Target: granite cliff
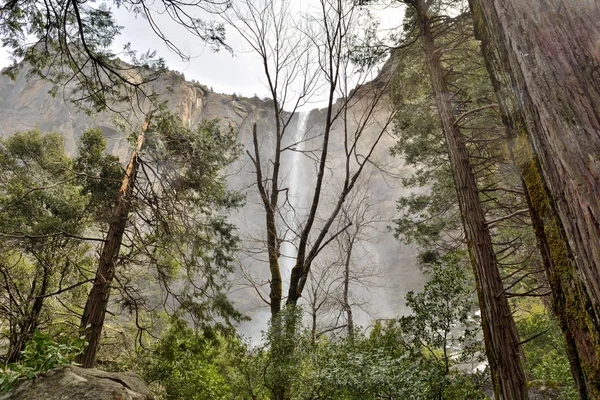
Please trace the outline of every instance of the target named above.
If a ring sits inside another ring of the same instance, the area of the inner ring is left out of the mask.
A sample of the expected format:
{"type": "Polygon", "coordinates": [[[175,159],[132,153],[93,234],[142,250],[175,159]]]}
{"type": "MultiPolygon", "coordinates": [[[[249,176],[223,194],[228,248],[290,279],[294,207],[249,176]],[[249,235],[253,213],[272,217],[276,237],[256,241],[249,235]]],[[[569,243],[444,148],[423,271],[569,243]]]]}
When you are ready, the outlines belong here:
{"type": "MultiPolygon", "coordinates": [[[[360,295],[366,303],[364,307],[370,314],[358,312],[357,323],[366,325],[374,318],[387,318],[404,313],[404,295],[410,290],[418,290],[424,281],[415,263],[415,249],[401,244],[395,240],[387,228],[395,212],[395,199],[404,192],[398,177],[401,173],[401,160],[391,158],[388,151],[394,140],[391,135],[384,135],[374,157],[376,167],[369,168],[366,172],[362,190],[366,193],[376,212],[377,223],[369,230],[370,239],[364,242],[362,254],[358,254],[357,263],[367,262],[378,270],[375,280],[376,285],[369,290],[362,290],[360,295]],[[382,173],[383,168],[391,174],[382,173]]],[[[85,114],[63,98],[60,93],[55,98],[49,94],[50,84],[38,79],[28,78],[24,70],[14,81],[5,76],[0,76],[0,136],[5,137],[16,131],[29,129],[37,126],[43,131],[56,131],[64,134],[67,152],[74,153],[78,139],[85,129],[99,126],[107,140],[110,152],[125,160],[130,152],[130,143],[114,122],[114,117],[108,112],[92,115],[85,114]]],[[[213,92],[202,84],[187,81],[178,72],[169,72],[153,83],[155,91],[163,94],[161,98],[191,126],[204,119],[218,118],[238,129],[238,138],[248,150],[251,145],[251,127],[256,121],[260,135],[268,138],[274,123],[268,101],[255,98],[251,99],[213,92]]],[[[232,187],[247,192],[246,206],[232,218],[238,225],[244,243],[260,242],[260,236],[264,228],[264,218],[253,183],[252,166],[244,154],[237,163],[231,167],[229,181],[232,187]]],[[[253,289],[237,291],[234,296],[241,309],[253,317],[253,321],[241,327],[242,332],[253,334],[264,328],[270,312],[255,296],[253,289]]],[[[287,173],[287,185],[294,179],[297,193],[308,191],[315,166],[305,161],[296,163],[290,158],[283,160],[287,173]]],[[[291,124],[292,132],[302,122],[305,136],[318,138],[324,111],[316,109],[292,116],[291,124]]],[[[261,258],[240,254],[240,260],[246,271],[250,271],[257,282],[268,279],[268,268],[261,258]]],[[[334,188],[341,155],[340,132],[334,132],[333,154],[329,163],[328,185],[334,188]]],[[[378,129],[377,121],[383,121],[389,114],[388,106],[382,104],[377,111],[372,127],[367,127],[366,136],[378,129]]],[[[359,101],[349,111],[357,116],[364,112],[364,104],[359,101]]],[[[266,143],[262,151],[273,152],[266,143]]],[[[68,96],[68,86],[64,92],[68,96]]]]}

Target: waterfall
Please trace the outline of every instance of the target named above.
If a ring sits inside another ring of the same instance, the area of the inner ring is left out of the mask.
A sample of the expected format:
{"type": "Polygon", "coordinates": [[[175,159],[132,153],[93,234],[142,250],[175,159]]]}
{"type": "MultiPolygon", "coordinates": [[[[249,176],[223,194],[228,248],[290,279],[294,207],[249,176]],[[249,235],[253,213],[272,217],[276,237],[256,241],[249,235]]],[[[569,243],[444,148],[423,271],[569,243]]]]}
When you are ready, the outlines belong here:
{"type": "MultiPolygon", "coordinates": [[[[285,241],[282,246],[281,251],[282,256],[280,264],[281,266],[282,277],[288,277],[296,261],[297,251],[294,242],[295,238],[305,212],[305,195],[303,185],[303,156],[302,151],[304,147],[306,128],[309,115],[309,111],[298,113],[298,120],[295,133],[291,142],[293,150],[288,153],[289,172],[287,182],[288,189],[287,194],[288,203],[285,208],[286,223],[290,226],[282,226],[281,229],[288,230],[285,236],[285,241]]],[[[286,286],[283,290],[287,290],[286,286]]]]}

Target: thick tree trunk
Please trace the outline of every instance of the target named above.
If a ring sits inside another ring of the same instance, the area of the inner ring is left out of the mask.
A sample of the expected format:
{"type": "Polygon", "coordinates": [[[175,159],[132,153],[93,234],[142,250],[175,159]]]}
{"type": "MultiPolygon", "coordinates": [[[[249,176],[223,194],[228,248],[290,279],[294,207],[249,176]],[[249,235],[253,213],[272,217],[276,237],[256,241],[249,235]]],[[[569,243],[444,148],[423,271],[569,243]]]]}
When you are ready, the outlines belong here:
{"type": "Polygon", "coordinates": [[[496,257],[480,200],[475,177],[473,173],[464,139],[457,125],[449,90],[447,89],[440,58],[440,49],[436,48],[427,10],[422,8],[423,2],[419,1],[418,16],[421,27],[421,37],[437,107],[444,131],[450,162],[452,167],[459,204],[477,286],[487,356],[497,399],[513,400],[528,399],[528,394],[525,376],[521,363],[521,354],[518,334],[507,299],[505,295],[496,257]]]}
{"type": "Polygon", "coordinates": [[[137,140],[137,146],[133,151],[129,162],[112,212],[107,235],[101,251],[98,267],[92,288],[88,296],[81,322],[80,328],[89,343],[84,353],[79,357],[78,361],[85,368],[94,368],[96,361],[96,355],[102,332],[106,312],[110,295],[110,287],[115,275],[115,269],[130,209],[132,192],[135,185],[136,176],[139,166],[138,154],[141,150],[149,123],[149,116],[141,127],[141,132],[137,140]]]}
{"type": "Polygon", "coordinates": [[[566,241],[561,233],[558,217],[550,205],[547,191],[543,184],[537,163],[526,138],[522,137],[515,141],[511,141],[516,155],[516,160],[523,177],[523,183],[533,225],[549,284],[552,290],[552,311],[557,318],[565,339],[565,347],[575,382],[582,400],[600,398],[600,388],[598,380],[599,356],[599,348],[598,325],[593,312],[589,314],[590,301],[575,273],[574,266],[566,241]]]}
{"type": "Polygon", "coordinates": [[[477,30],[483,43],[492,75],[507,70],[511,81],[503,81],[501,76],[496,77],[504,84],[505,93],[500,91],[501,101],[508,103],[506,109],[522,116],[530,140],[540,165],[544,182],[547,186],[576,262],[577,270],[590,295],[597,318],[600,311],[600,156],[600,44],[600,3],[596,0],[471,0],[474,11],[477,30]]]}
{"type": "Polygon", "coordinates": [[[507,0],[501,2],[470,0],[474,15],[476,35],[481,39],[484,56],[496,92],[517,164],[522,174],[535,231],[552,291],[552,307],[563,333],[572,371],[582,399],[600,398],[600,326],[598,322],[598,286],[599,240],[597,220],[598,214],[598,175],[600,136],[599,111],[599,79],[600,42],[593,43],[600,39],[600,18],[598,3],[593,1],[553,1],[535,0],[521,1],[507,0]]]}

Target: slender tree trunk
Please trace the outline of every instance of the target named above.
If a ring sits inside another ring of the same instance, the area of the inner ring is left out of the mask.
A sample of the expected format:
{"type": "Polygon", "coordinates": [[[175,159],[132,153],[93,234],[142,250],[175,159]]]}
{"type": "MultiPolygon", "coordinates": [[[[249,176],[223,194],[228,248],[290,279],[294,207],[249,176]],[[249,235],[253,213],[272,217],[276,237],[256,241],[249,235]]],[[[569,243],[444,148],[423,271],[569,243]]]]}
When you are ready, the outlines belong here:
{"type": "Polygon", "coordinates": [[[39,324],[39,318],[41,314],[45,296],[48,290],[49,280],[49,272],[47,266],[42,266],[42,277],[41,286],[39,292],[36,289],[34,284],[29,295],[29,299],[32,303],[31,308],[25,307],[27,311],[22,317],[26,319],[16,325],[14,329],[19,329],[14,333],[9,336],[14,339],[9,341],[9,348],[7,352],[7,363],[15,363],[19,361],[26,344],[32,337],[39,324]]]}
{"type": "Polygon", "coordinates": [[[98,267],[92,288],[88,296],[81,322],[80,328],[89,343],[84,353],[79,357],[78,361],[85,368],[94,368],[96,361],[96,355],[101,336],[110,294],[110,287],[115,275],[115,269],[130,209],[132,192],[135,186],[136,175],[139,167],[138,155],[143,145],[146,131],[148,127],[150,117],[147,117],[138,136],[136,148],[132,152],[111,216],[108,232],[100,254],[98,267]]]}
{"type": "Polygon", "coordinates": [[[311,311],[311,323],[312,321],[311,330],[311,335],[312,343],[316,343],[317,335],[317,311],[315,307],[314,305],[311,311]]]}
{"type": "MultiPolygon", "coordinates": [[[[279,114],[276,111],[276,133],[277,137],[276,144],[276,167],[273,172],[272,179],[273,182],[270,196],[267,190],[262,173],[261,158],[256,123],[253,124],[253,139],[254,155],[249,155],[255,167],[256,180],[257,186],[265,212],[265,216],[267,243],[267,251],[269,267],[271,276],[269,293],[270,301],[271,317],[275,316],[281,309],[282,295],[282,281],[281,272],[279,264],[280,248],[280,241],[278,236],[276,220],[276,215],[278,204],[278,184],[276,183],[279,179],[279,155],[281,146],[279,114]]],[[[275,104],[275,108],[277,111],[277,105],[275,104]]]]}
{"type": "Polygon", "coordinates": [[[522,118],[529,138],[540,165],[543,178],[575,259],[577,271],[589,294],[597,320],[600,312],[600,148],[600,3],[596,0],[471,0],[477,32],[482,41],[490,72],[503,84],[502,91],[498,93],[508,112],[518,113],[522,118]]]}
{"type": "Polygon", "coordinates": [[[352,308],[349,301],[350,272],[350,268],[352,253],[354,242],[354,237],[348,235],[348,242],[349,246],[347,250],[345,259],[344,264],[344,271],[343,300],[343,308],[346,312],[347,326],[347,331],[349,336],[352,337],[354,334],[354,324],[352,308]]]}
{"type": "Polygon", "coordinates": [[[518,334],[504,290],[490,234],[487,226],[476,183],[463,137],[458,127],[450,97],[446,84],[440,58],[440,49],[436,48],[427,10],[423,8],[423,1],[418,1],[418,16],[421,27],[421,37],[437,107],[442,124],[454,177],[458,200],[477,286],[487,356],[497,399],[513,400],[528,399],[528,394],[525,376],[521,363],[521,354],[518,334]]]}
{"type": "MultiPolygon", "coordinates": [[[[586,1],[563,2],[530,0],[522,2],[504,1],[500,3],[471,0],[476,34],[482,42],[482,49],[507,129],[510,145],[521,173],[533,224],[552,293],[552,308],[562,330],[573,375],[582,399],[600,398],[600,326],[598,318],[598,299],[594,292],[598,270],[597,241],[585,241],[586,251],[581,255],[581,239],[591,235],[598,239],[598,233],[590,232],[589,217],[596,218],[597,214],[585,204],[591,199],[598,206],[597,193],[590,198],[590,190],[598,192],[598,140],[600,136],[598,90],[598,57],[595,62],[589,53],[589,34],[595,33],[596,40],[600,39],[598,4],[586,1]],[[596,64],[596,78],[590,70],[596,64]],[[509,24],[506,15],[511,15],[509,24]]],[[[595,55],[600,58],[600,46],[595,55]]]]}

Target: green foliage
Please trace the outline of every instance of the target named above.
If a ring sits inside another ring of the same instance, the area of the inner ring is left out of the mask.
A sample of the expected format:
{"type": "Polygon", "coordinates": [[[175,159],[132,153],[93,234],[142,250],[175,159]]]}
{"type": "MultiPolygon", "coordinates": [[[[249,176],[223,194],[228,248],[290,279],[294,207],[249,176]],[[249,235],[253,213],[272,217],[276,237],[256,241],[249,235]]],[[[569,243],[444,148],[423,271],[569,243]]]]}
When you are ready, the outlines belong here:
{"type": "MultiPolygon", "coordinates": [[[[228,300],[226,293],[238,243],[235,227],[227,221],[227,212],[240,204],[242,199],[238,194],[227,189],[223,170],[240,152],[233,128],[225,128],[216,121],[208,121],[192,130],[173,114],[157,113],[147,134],[147,143],[138,159],[141,165],[132,201],[132,208],[120,257],[113,297],[117,302],[116,316],[107,318],[107,324],[117,323],[124,330],[118,351],[107,346],[108,353],[123,354],[122,350],[133,344],[133,335],[160,320],[159,304],[184,310],[199,327],[233,331],[232,321],[245,319],[228,300]],[[118,316],[124,310],[135,314],[134,323],[124,323],[118,316]]],[[[106,153],[106,142],[100,130],[94,129],[84,132],[78,144],[78,155],[72,159],[65,154],[62,135],[56,133],[44,134],[35,129],[27,132],[19,132],[0,142],[0,232],[0,289],[9,295],[2,297],[0,316],[8,344],[5,354],[9,361],[18,360],[25,345],[36,329],[45,329],[51,334],[71,329],[79,320],[77,313],[85,302],[86,284],[93,273],[94,251],[98,248],[125,171],[118,159],[106,153]]]]}
{"type": "Polygon", "coordinates": [[[454,248],[457,244],[449,243],[447,232],[452,232],[452,236],[460,236],[462,227],[457,205],[454,183],[438,116],[435,112],[434,101],[424,64],[423,58],[418,49],[410,47],[399,51],[394,55],[398,61],[395,79],[392,88],[392,94],[395,106],[395,133],[397,141],[392,150],[392,154],[401,156],[408,172],[403,178],[403,187],[414,189],[412,193],[397,200],[398,217],[394,220],[396,237],[407,243],[414,242],[425,248],[454,248]]]}
{"type": "Polygon", "coordinates": [[[169,329],[153,348],[150,355],[144,358],[147,362],[143,368],[143,376],[148,382],[160,385],[165,399],[174,400],[215,400],[229,398],[231,392],[225,377],[222,372],[222,359],[231,344],[226,342],[225,338],[214,332],[209,330],[202,332],[188,327],[187,322],[178,318],[173,318],[169,329]]]}
{"type": "Polygon", "coordinates": [[[151,382],[160,399],[223,399],[290,400],[313,399],[366,400],[405,398],[418,400],[443,399],[483,399],[481,384],[488,378],[484,374],[468,372],[469,362],[479,362],[479,350],[475,326],[477,322],[472,316],[473,305],[469,283],[460,270],[460,257],[448,255],[426,266],[432,278],[422,293],[411,294],[408,304],[413,308],[414,316],[378,323],[366,333],[358,328],[354,336],[322,336],[317,342],[313,341],[309,330],[302,326],[302,309],[295,307],[285,307],[271,322],[261,344],[250,347],[237,337],[220,334],[218,330],[205,328],[197,329],[189,327],[187,322],[178,318],[172,319],[166,334],[139,360],[144,377],[151,382]],[[443,341],[436,329],[446,330],[447,340],[443,341]]]}
{"type": "Polygon", "coordinates": [[[430,278],[421,293],[408,292],[405,303],[412,311],[411,315],[398,319],[398,326],[402,340],[411,353],[419,355],[427,365],[429,398],[453,399],[458,398],[481,398],[482,394],[475,383],[474,376],[460,372],[457,367],[471,369],[484,361],[479,319],[475,313],[474,285],[465,273],[469,263],[461,253],[450,253],[438,258],[428,254],[421,259],[429,261],[422,266],[430,278]]]}
{"type": "Polygon", "coordinates": [[[295,306],[287,306],[271,319],[265,340],[269,350],[266,359],[264,379],[264,385],[271,391],[273,399],[280,400],[290,399],[293,393],[297,392],[302,382],[302,378],[305,373],[304,366],[308,342],[306,335],[302,328],[302,309],[295,306]]]}
{"type": "Polygon", "coordinates": [[[453,364],[468,361],[480,349],[471,347],[478,342],[477,337],[479,333],[479,318],[475,316],[476,302],[474,295],[474,286],[465,273],[469,266],[465,261],[464,255],[457,253],[449,253],[422,266],[430,278],[421,293],[415,293],[411,291],[406,295],[406,304],[412,311],[411,315],[400,318],[399,322],[407,340],[418,348],[420,344],[445,369],[453,364]],[[437,354],[436,350],[441,350],[443,354],[437,354]],[[453,354],[449,354],[450,349],[454,349],[453,354]]]}
{"type": "Polygon", "coordinates": [[[526,341],[523,346],[526,361],[524,367],[531,376],[531,382],[542,382],[547,386],[559,388],[563,399],[578,399],[578,392],[571,373],[569,362],[564,350],[564,339],[560,330],[555,321],[546,313],[534,313],[517,321],[517,326],[524,339],[531,338],[531,340],[526,341]]]}
{"type": "Polygon", "coordinates": [[[355,400],[362,399],[390,399],[396,396],[400,398],[423,399],[423,390],[426,385],[422,367],[406,350],[397,339],[396,332],[389,327],[377,326],[369,336],[359,335],[354,338],[346,338],[334,340],[330,343],[320,344],[318,368],[315,375],[319,378],[319,385],[314,385],[316,392],[327,398],[355,400]]]}
{"type": "MultiPolygon", "coordinates": [[[[100,4],[83,3],[71,0],[53,0],[47,1],[27,0],[23,1],[8,1],[3,4],[0,16],[0,32],[2,45],[9,53],[14,63],[3,72],[14,79],[25,64],[28,76],[36,76],[49,80],[53,85],[49,93],[55,96],[67,81],[74,90],[73,101],[90,113],[107,109],[125,111],[132,106],[134,96],[147,97],[151,95],[148,83],[157,79],[160,74],[166,71],[164,61],[157,58],[155,52],[148,51],[140,55],[127,42],[119,52],[114,51],[114,41],[122,31],[113,14],[114,6],[130,13],[148,19],[153,32],[166,43],[170,50],[177,52],[183,58],[187,57],[164,33],[154,19],[168,8],[173,21],[184,26],[186,30],[217,50],[224,45],[225,32],[222,24],[202,21],[190,7],[205,7],[203,2],[185,4],[162,1],[153,4],[131,0],[116,0],[100,4]],[[117,102],[132,100],[119,109],[117,102]],[[118,58],[125,58],[127,65],[118,58]]],[[[210,5],[213,12],[219,12],[223,4],[210,5]]]]}
{"type": "MultiPolygon", "coordinates": [[[[52,310],[64,317],[54,321],[54,329],[59,331],[64,328],[70,329],[73,322],[79,317],[71,311],[73,306],[65,306],[65,302],[76,305],[81,302],[81,285],[86,282],[88,270],[93,262],[91,244],[79,239],[95,222],[88,212],[92,197],[84,190],[72,159],[65,154],[62,135],[55,133],[42,134],[37,128],[26,132],[17,132],[5,140],[0,140],[0,179],[4,183],[0,188],[0,234],[3,240],[0,245],[0,288],[9,295],[2,297],[1,304],[2,331],[8,338],[7,356],[10,362],[20,358],[23,347],[43,321],[52,321],[52,310]],[[55,303],[48,295],[59,291],[61,300],[55,303]],[[63,294],[61,289],[71,286],[73,290],[63,294]]],[[[93,179],[90,174],[86,179],[93,179]]]]}
{"type": "Polygon", "coordinates": [[[71,183],[73,176],[71,172],[72,162],[65,154],[62,135],[55,133],[42,135],[38,129],[24,132],[19,132],[0,142],[0,179],[3,183],[0,193],[0,229],[5,233],[10,231],[24,235],[45,235],[63,231],[77,233],[85,206],[85,197],[81,196],[77,187],[71,183]]]}
{"type": "Polygon", "coordinates": [[[354,336],[322,336],[317,342],[313,342],[310,332],[301,325],[301,311],[295,307],[286,307],[273,319],[261,345],[252,349],[240,347],[238,352],[231,352],[233,358],[225,370],[232,398],[245,398],[286,400],[315,399],[366,400],[403,398],[410,399],[483,399],[481,384],[486,378],[485,374],[470,374],[463,369],[472,367],[466,362],[479,362],[480,349],[475,327],[477,323],[472,314],[473,306],[469,285],[460,271],[458,259],[450,256],[430,267],[432,279],[422,294],[412,294],[408,304],[414,306],[414,316],[378,323],[367,334],[358,330],[354,336]],[[446,329],[446,342],[438,338],[442,334],[433,330],[446,329]],[[452,299],[446,303],[442,299],[452,299]]]}
{"type": "Polygon", "coordinates": [[[146,143],[140,155],[141,165],[137,183],[138,191],[132,212],[146,216],[132,232],[134,240],[133,252],[129,255],[138,264],[150,263],[157,271],[156,278],[163,289],[161,296],[166,299],[172,296],[177,302],[179,307],[189,313],[197,327],[216,324],[231,330],[231,322],[245,319],[231,304],[224,293],[228,287],[229,277],[235,264],[234,255],[238,247],[238,239],[235,226],[227,221],[227,213],[241,204],[242,198],[238,193],[227,189],[223,170],[240,154],[240,147],[235,138],[235,131],[230,127],[223,128],[216,120],[204,122],[194,129],[185,126],[181,119],[170,113],[162,113],[154,117],[146,135],[146,143]]]}
{"type": "Polygon", "coordinates": [[[74,362],[75,357],[83,352],[87,343],[83,337],[76,338],[60,342],[56,341],[49,335],[36,330],[22,352],[22,359],[20,363],[10,364],[5,367],[0,373],[0,392],[4,394],[22,379],[32,379],[37,372],[46,371],[62,364],[69,364],[74,362]]]}
{"type": "Polygon", "coordinates": [[[84,132],[78,142],[78,149],[73,168],[77,175],[77,182],[82,186],[82,192],[88,196],[89,200],[87,209],[98,221],[103,221],[110,212],[113,203],[116,197],[116,193],[121,183],[124,171],[118,158],[117,157],[106,153],[106,141],[100,129],[91,129],[84,132]]]}

